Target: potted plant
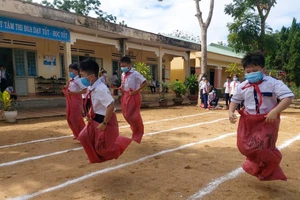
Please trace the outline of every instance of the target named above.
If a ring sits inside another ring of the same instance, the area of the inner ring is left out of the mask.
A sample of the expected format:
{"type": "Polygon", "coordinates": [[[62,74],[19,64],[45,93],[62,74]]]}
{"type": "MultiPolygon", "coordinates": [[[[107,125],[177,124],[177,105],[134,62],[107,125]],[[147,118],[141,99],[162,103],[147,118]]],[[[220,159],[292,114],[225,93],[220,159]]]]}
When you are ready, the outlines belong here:
{"type": "Polygon", "coordinates": [[[186,78],[185,84],[187,88],[189,91],[189,95],[187,96],[191,103],[196,104],[198,100],[198,87],[199,89],[197,77],[195,74],[193,74],[191,75],[190,76],[186,78]]]}
{"type": "Polygon", "coordinates": [[[174,83],[173,81],[172,87],[171,85],[172,89],[176,95],[174,99],[173,97],[173,101],[175,105],[181,105],[183,101],[183,99],[184,98],[181,96],[186,94],[186,86],[180,81],[175,81],[174,83]]]}
{"type": "Polygon", "coordinates": [[[8,122],[15,122],[16,120],[17,114],[17,110],[14,109],[11,105],[12,100],[10,94],[5,90],[2,94],[0,91],[0,101],[2,102],[3,106],[3,113],[4,119],[8,122]]]}
{"type": "MultiPolygon", "coordinates": [[[[148,82],[153,79],[151,74],[150,67],[144,63],[140,62],[138,62],[134,64],[134,69],[142,75],[143,75],[143,76],[147,81],[148,82]]],[[[148,88],[150,87],[145,87],[141,92],[142,96],[142,100],[141,107],[145,108],[146,107],[150,107],[151,101],[147,100],[145,97],[144,92],[150,89],[148,88]]]]}

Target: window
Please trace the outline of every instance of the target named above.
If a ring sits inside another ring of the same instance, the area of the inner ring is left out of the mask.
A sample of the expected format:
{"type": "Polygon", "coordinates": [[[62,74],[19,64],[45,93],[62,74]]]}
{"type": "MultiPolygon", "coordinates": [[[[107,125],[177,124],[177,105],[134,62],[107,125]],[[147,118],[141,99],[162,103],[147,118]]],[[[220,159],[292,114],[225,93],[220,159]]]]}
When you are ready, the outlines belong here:
{"type": "Polygon", "coordinates": [[[190,74],[192,75],[196,73],[195,67],[190,67],[190,74]]]}
{"type": "Polygon", "coordinates": [[[25,71],[25,51],[23,50],[14,50],[14,57],[16,72],[16,76],[20,77],[24,77],[26,76],[25,71]]]}
{"type": "Polygon", "coordinates": [[[27,66],[28,76],[37,76],[36,61],[36,53],[34,52],[27,52],[27,66]]]}
{"type": "Polygon", "coordinates": [[[67,72],[65,72],[64,59],[64,55],[62,54],[60,54],[60,59],[61,73],[61,77],[65,77],[65,73],[67,72]]]}
{"type": "Polygon", "coordinates": [[[118,60],[112,60],[112,75],[115,71],[116,73],[117,71],[118,77],[120,77],[119,62],[118,60]]]}
{"type": "Polygon", "coordinates": [[[147,64],[150,68],[150,72],[154,80],[157,80],[158,79],[157,70],[157,65],[155,64],[147,64]]]}
{"type": "Polygon", "coordinates": [[[37,67],[36,56],[36,52],[32,51],[28,51],[19,49],[15,49],[14,52],[14,61],[16,72],[16,76],[18,77],[37,76],[37,67]]]}

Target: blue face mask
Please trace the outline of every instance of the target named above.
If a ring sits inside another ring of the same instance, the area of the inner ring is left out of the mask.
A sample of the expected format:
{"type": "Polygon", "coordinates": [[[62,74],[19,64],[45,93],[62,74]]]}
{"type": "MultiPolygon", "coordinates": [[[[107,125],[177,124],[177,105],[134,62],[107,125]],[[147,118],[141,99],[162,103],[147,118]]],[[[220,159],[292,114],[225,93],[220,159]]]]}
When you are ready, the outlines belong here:
{"type": "Polygon", "coordinates": [[[237,78],[233,78],[234,81],[237,81],[239,79],[237,78]]]}
{"type": "Polygon", "coordinates": [[[127,67],[121,67],[122,72],[126,73],[127,72],[129,71],[129,68],[127,67]]]}
{"type": "Polygon", "coordinates": [[[85,86],[87,87],[90,86],[90,82],[86,77],[82,77],[81,79],[81,83],[85,86]]]}
{"type": "Polygon", "coordinates": [[[74,78],[76,76],[74,72],[69,72],[69,76],[70,78],[74,78]]]}
{"type": "Polygon", "coordinates": [[[263,75],[262,71],[256,71],[258,72],[254,72],[246,74],[245,75],[245,79],[249,81],[251,83],[256,83],[263,79],[263,75]]]}

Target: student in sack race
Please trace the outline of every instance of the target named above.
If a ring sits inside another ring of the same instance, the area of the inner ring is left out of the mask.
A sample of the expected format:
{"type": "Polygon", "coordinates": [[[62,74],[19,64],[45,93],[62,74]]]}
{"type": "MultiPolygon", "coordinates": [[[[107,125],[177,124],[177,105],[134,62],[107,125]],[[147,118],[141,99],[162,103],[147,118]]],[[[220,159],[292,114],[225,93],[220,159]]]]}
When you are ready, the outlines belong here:
{"type": "Polygon", "coordinates": [[[83,106],[82,94],[86,93],[87,91],[87,87],[82,84],[79,75],[79,65],[76,63],[74,63],[69,66],[69,77],[71,78],[67,85],[63,90],[66,100],[66,116],[68,124],[74,136],[74,139],[77,139],[79,134],[84,127],[86,126],[82,117],[82,104],[83,106]]]}
{"type": "Polygon", "coordinates": [[[265,67],[265,60],[264,55],[258,51],[251,53],[247,53],[242,60],[242,64],[245,72],[245,81],[238,85],[237,90],[231,99],[229,110],[229,119],[231,123],[235,123],[238,119],[234,113],[239,103],[241,103],[244,99],[244,109],[240,110],[239,112],[241,116],[239,121],[237,133],[237,145],[240,152],[246,156],[246,160],[243,164],[243,169],[248,173],[257,177],[260,181],[273,180],[285,180],[287,179],[279,165],[282,158],[280,151],[276,148],[276,144],[280,121],[280,113],[290,105],[294,96],[290,89],[281,81],[275,79],[269,76],[264,75],[265,67]],[[280,103],[277,102],[277,98],[281,99],[280,103]]]}
{"type": "Polygon", "coordinates": [[[90,109],[87,113],[88,122],[86,126],[79,135],[78,139],[81,143],[89,159],[90,163],[100,163],[109,160],[113,159],[117,159],[125,150],[132,141],[130,138],[119,136],[119,130],[118,123],[115,111],[114,100],[111,95],[110,91],[107,87],[98,77],[99,69],[99,65],[95,61],[91,59],[87,59],[80,63],[81,82],[88,88],[87,98],[90,99],[91,105],[90,109]]]}
{"type": "Polygon", "coordinates": [[[141,100],[142,102],[141,95],[141,90],[147,86],[147,82],[145,78],[138,72],[132,69],[131,60],[130,58],[125,56],[121,58],[120,62],[120,66],[123,73],[121,77],[122,79],[120,90],[122,94],[121,99],[121,107],[123,115],[126,120],[130,125],[132,132],[132,138],[135,142],[140,143],[142,139],[144,132],[144,128],[143,121],[140,114],[141,100]]]}

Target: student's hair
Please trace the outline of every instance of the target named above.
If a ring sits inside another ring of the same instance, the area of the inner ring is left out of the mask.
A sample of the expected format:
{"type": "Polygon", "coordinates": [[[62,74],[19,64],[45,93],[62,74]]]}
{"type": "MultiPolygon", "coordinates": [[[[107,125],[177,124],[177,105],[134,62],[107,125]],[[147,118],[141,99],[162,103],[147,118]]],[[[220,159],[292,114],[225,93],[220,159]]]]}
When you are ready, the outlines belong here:
{"type": "Polygon", "coordinates": [[[98,77],[99,71],[99,66],[97,62],[91,59],[87,59],[80,62],[80,71],[82,71],[88,74],[93,74],[97,77],[98,77]]]}
{"type": "Polygon", "coordinates": [[[256,51],[254,52],[248,52],[244,57],[242,60],[242,64],[244,69],[249,66],[259,66],[263,68],[265,67],[265,58],[262,52],[260,51],[256,51]]]}
{"type": "Polygon", "coordinates": [[[131,64],[131,59],[127,56],[125,56],[120,59],[120,63],[123,62],[124,63],[131,64]]]}
{"type": "Polygon", "coordinates": [[[118,73],[117,72],[113,72],[113,75],[117,75],[118,73]]]}
{"type": "Polygon", "coordinates": [[[70,70],[71,69],[73,69],[76,70],[79,74],[79,66],[77,62],[75,62],[69,65],[70,70]]]}
{"type": "Polygon", "coordinates": [[[231,79],[231,76],[227,76],[228,79],[231,79]]]}

